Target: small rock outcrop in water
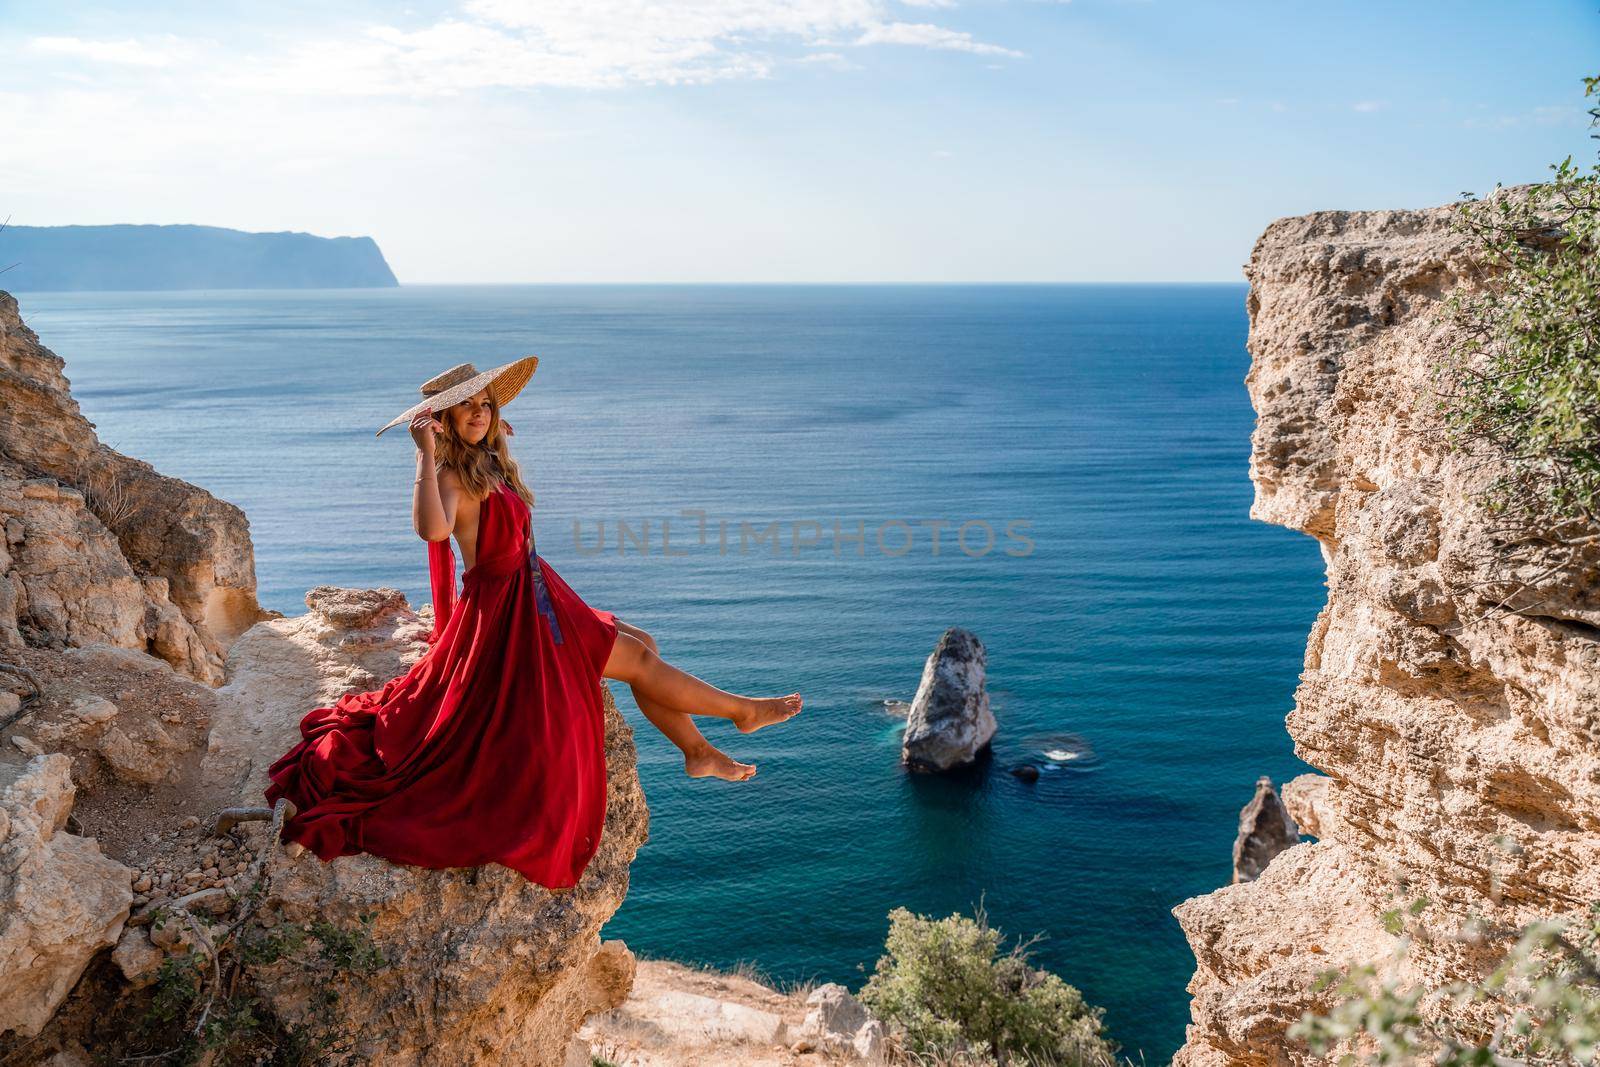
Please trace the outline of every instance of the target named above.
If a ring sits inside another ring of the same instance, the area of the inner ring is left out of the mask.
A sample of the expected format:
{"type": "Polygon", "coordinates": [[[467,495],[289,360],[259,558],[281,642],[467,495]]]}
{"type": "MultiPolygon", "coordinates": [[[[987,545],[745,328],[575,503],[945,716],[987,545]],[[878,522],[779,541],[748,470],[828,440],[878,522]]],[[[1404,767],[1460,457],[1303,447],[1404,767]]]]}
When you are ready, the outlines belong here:
{"type": "Polygon", "coordinates": [[[1275,856],[1299,841],[1298,828],[1272,785],[1270,777],[1262,775],[1257,781],[1253,798],[1241,811],[1238,834],[1233,847],[1233,884],[1255,879],[1275,856]]]}
{"type": "Polygon", "coordinates": [[[937,772],[970,762],[990,743],[997,727],[985,688],[986,654],[981,641],[968,630],[952,627],[945,632],[928,658],[908,718],[902,741],[902,761],[912,771],[937,772]]]}
{"type": "Polygon", "coordinates": [[[0,232],[0,258],[12,266],[5,280],[17,291],[395,287],[399,284],[372,237],[323,237],[297,232],[256,233],[202,225],[125,225],[9,226],[0,232]]]}
{"type": "Polygon", "coordinates": [[[557,1067],[584,1017],[622,1003],[632,983],[634,960],[621,942],[600,942],[599,930],[625,899],[630,862],[649,831],[630,730],[605,690],[608,810],[600,849],[576,888],[553,893],[498,865],[432,871],[358,854],[328,862],[277,847],[270,823],[212,819],[225,809],[261,804],[267,765],[294,744],[304,712],[399,675],[424,653],[432,620],[393,590],[312,589],[303,615],[287,618],[256,606],[252,552],[242,511],[99,444],[68,392],[62,364],[22,325],[9,293],[0,297],[0,666],[0,739],[0,1059],[8,1063],[84,1063],[125,1052],[165,959],[200,950],[236,919],[259,870],[267,890],[251,920],[271,929],[320,919],[351,932],[369,915],[372,945],[390,962],[371,976],[331,975],[293,959],[247,964],[242,977],[262,1024],[296,1028],[327,1016],[314,995],[332,987],[358,1062],[402,1065],[512,1063],[557,1067]],[[184,909],[192,920],[155,923],[157,908],[184,909]]]}
{"type": "MultiPolygon", "coordinates": [[[[1471,945],[1453,937],[1471,913],[1508,930],[1540,918],[1582,918],[1600,886],[1600,569],[1593,549],[1579,569],[1553,567],[1562,550],[1534,547],[1519,576],[1532,584],[1521,613],[1489,610],[1513,591],[1493,524],[1469,501],[1505,468],[1444,449],[1434,402],[1433,366],[1452,340],[1435,314],[1449,292],[1484,280],[1470,237],[1451,232],[1452,206],[1413,211],[1328,211],[1277,220],[1257,242],[1248,265],[1251,368],[1245,380],[1258,416],[1249,470],[1256,490],[1251,516],[1305,532],[1319,541],[1327,567],[1328,601],[1313,626],[1288,728],[1297,755],[1323,773],[1288,782],[1282,798],[1302,828],[1316,837],[1277,854],[1258,878],[1185,901],[1174,909],[1196,957],[1187,1042],[1173,1060],[1177,1067],[1307,1064],[1320,1061],[1284,1033],[1304,1010],[1325,1011],[1337,997],[1312,988],[1319,971],[1361,962],[1377,965],[1382,978],[1435,991],[1453,980],[1478,980],[1504,953],[1505,945],[1471,945]],[[1391,965],[1395,942],[1381,919],[1402,876],[1406,899],[1427,898],[1426,926],[1441,936],[1412,941],[1406,964],[1391,965]]],[[[1424,1011],[1455,1011],[1448,1001],[1429,997],[1424,1011]]]]}

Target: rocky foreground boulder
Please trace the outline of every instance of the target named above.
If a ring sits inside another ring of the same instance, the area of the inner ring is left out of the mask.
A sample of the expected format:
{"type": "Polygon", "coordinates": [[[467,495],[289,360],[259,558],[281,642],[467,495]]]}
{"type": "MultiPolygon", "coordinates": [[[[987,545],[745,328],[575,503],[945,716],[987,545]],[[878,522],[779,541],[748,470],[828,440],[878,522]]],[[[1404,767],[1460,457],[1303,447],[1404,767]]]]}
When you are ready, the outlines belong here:
{"type": "Polygon", "coordinates": [[[975,633],[954,627],[947,629],[928,658],[909,712],[902,740],[902,761],[908,769],[919,772],[940,772],[971,762],[988,746],[997,728],[986,689],[986,651],[975,633]]]}
{"type": "MultiPolygon", "coordinates": [[[[213,691],[148,655],[100,645],[66,654],[22,650],[44,678],[47,697],[10,732],[12,757],[0,754],[0,779],[17,778],[0,798],[4,835],[0,855],[22,857],[15,874],[0,873],[0,1031],[0,1048],[115,1050],[136,1015],[148,1008],[153,975],[166,957],[195,951],[235,917],[256,874],[270,883],[256,920],[264,928],[323,920],[353,931],[368,917],[372,942],[391,963],[376,974],[339,980],[339,1016],[357,1023],[361,1061],[403,1064],[490,1063],[503,1053],[529,1064],[562,1064],[572,1035],[587,1015],[621,1004],[632,983],[632,957],[619,942],[600,942],[599,929],[626,897],[630,861],[647,835],[648,814],[638,782],[631,731],[606,692],[609,805],[602,847],[575,889],[552,893],[499,866],[429,871],[359,854],[324,863],[305,850],[280,848],[270,823],[246,820],[216,832],[216,813],[260,803],[265,766],[293,743],[305,709],[400,672],[424,652],[431,619],[412,611],[397,591],[317,588],[304,615],[260,623],[236,642],[228,659],[229,684],[213,691]],[[102,751],[103,731],[120,728],[133,739],[161,721],[157,709],[178,710],[167,736],[204,739],[174,747],[166,773],[149,782],[121,774],[102,751]],[[160,908],[188,910],[199,919],[200,931],[150,922],[160,908]],[[18,767],[17,737],[60,747],[18,767]],[[82,708],[111,712],[106,720],[83,727],[82,708]],[[76,808],[69,770],[84,767],[76,808]],[[53,674],[48,658],[73,660],[53,674]],[[70,811],[78,834],[66,831],[70,811]]],[[[316,1024],[324,971],[281,961],[246,970],[260,1007],[285,1027],[316,1024]]]]}
{"type": "Polygon", "coordinates": [[[23,1037],[40,1033],[97,953],[116,945],[133,901],[131,869],[102,853],[97,841],[65,831],[74,797],[69,760],[61,754],[40,754],[22,765],[12,760],[0,766],[0,1015],[23,1037]]]}
{"type": "Polygon", "coordinates": [[[1452,206],[1413,211],[1326,211],[1276,221],[1258,240],[1248,263],[1251,368],[1245,381],[1258,416],[1249,470],[1256,490],[1251,516],[1315,536],[1327,565],[1328,600],[1312,629],[1289,727],[1296,754],[1323,773],[1287,784],[1284,804],[1315,839],[1282,850],[1254,879],[1188,900],[1174,909],[1197,959],[1187,1041],[1174,1060],[1178,1067],[1315,1063],[1285,1032],[1304,1010],[1325,1011],[1333,994],[1312,988],[1319,971],[1361,962],[1388,965],[1395,942],[1380,919],[1384,910],[1426,897],[1428,926],[1442,936],[1413,943],[1408,960],[1382,976],[1429,989],[1480,977],[1506,946],[1464,942],[1453,937],[1472,912],[1510,930],[1538,918],[1577,917],[1600,895],[1600,560],[1532,542],[1520,566],[1508,567],[1496,527],[1470,502],[1500,470],[1445,449],[1433,403],[1433,365],[1453,340],[1436,314],[1449,292],[1484,281],[1472,249],[1449,225],[1452,206]]]}

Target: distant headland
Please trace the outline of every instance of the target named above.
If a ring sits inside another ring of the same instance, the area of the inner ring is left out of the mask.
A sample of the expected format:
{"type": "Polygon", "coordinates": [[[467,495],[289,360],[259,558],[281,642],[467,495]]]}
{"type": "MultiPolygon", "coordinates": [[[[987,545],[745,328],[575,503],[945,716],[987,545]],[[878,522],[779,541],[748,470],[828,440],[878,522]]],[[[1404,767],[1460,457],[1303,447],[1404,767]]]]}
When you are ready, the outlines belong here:
{"type": "Polygon", "coordinates": [[[200,225],[121,225],[7,226],[0,230],[0,279],[12,291],[150,290],[397,287],[399,283],[371,237],[322,237],[300,232],[257,233],[200,225]]]}

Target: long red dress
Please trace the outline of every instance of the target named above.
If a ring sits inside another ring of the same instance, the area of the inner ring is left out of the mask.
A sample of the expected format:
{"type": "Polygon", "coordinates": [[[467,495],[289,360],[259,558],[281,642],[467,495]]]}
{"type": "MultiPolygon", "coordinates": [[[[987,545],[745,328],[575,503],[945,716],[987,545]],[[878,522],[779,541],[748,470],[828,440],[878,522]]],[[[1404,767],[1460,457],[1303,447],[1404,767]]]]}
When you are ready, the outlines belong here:
{"type": "Polygon", "coordinates": [[[298,841],[325,861],[363,851],[404,864],[433,868],[502,864],[549,888],[573,887],[598,848],[607,803],[602,673],[618,634],[614,613],[590,608],[535,551],[529,507],[504,481],[481,502],[476,563],[463,574],[459,603],[455,595],[455,557],[448,539],[428,544],[435,622],[428,652],[406,672],[374,691],[342,695],[333,706],[311,709],[300,722],[301,740],[269,767],[268,804],[287,795],[299,811],[284,823],[282,839],[298,841]]]}

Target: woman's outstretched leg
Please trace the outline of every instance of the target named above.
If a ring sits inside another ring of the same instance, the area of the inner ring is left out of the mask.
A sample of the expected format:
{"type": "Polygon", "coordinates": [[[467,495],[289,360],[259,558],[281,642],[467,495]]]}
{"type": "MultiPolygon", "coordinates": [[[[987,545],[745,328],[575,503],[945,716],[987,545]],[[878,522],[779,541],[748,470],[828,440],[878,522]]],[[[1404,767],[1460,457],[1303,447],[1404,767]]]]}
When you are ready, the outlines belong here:
{"type": "MultiPolygon", "coordinates": [[[[686,774],[692,777],[713,776],[735,781],[747,779],[756,773],[755,765],[738,762],[716,748],[703,736],[689,714],[662,705],[630,686],[640,710],[683,754],[686,774]]],[[[619,634],[629,634],[654,652],[658,651],[653,637],[644,630],[617,619],[619,634]]]]}
{"type": "Polygon", "coordinates": [[[604,677],[623,681],[648,700],[674,710],[697,714],[711,714],[731,720],[741,732],[748,732],[788,719],[801,710],[802,698],[798,692],[779,697],[763,698],[746,697],[719,689],[667,663],[648,646],[619,627],[619,633],[603,673],[604,677]]]}

